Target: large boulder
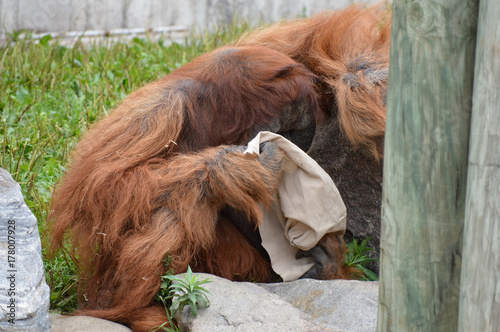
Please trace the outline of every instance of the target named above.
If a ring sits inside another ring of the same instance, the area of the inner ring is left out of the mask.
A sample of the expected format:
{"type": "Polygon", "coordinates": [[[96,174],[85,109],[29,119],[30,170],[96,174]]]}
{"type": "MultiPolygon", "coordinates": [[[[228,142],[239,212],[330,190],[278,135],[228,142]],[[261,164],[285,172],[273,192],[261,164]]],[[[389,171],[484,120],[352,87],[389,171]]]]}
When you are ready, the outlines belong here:
{"type": "Polygon", "coordinates": [[[376,324],[378,304],[378,282],[369,282],[349,280],[334,280],[324,281],[309,279],[304,279],[286,283],[263,284],[259,286],[274,294],[279,295],[281,299],[286,301],[295,307],[308,315],[310,321],[314,323],[334,330],[338,330],[354,332],[365,332],[376,331],[376,324]]]}
{"type": "Polygon", "coordinates": [[[232,282],[209,274],[196,274],[202,278],[208,278],[214,282],[204,285],[209,292],[210,306],[206,308],[200,308],[196,319],[191,313],[188,307],[184,308],[180,319],[182,331],[199,332],[261,331],[266,332],[286,331],[309,332],[318,331],[367,332],[376,330],[378,290],[378,282],[347,281],[343,280],[321,281],[307,279],[284,283],[268,284],[259,284],[243,282],[232,282]]]}
{"type": "Polygon", "coordinates": [[[24,201],[20,186],[13,179],[9,172],[0,168],[0,272],[0,331],[10,331],[37,332],[50,331],[50,323],[48,313],[50,298],[50,291],[45,281],[44,270],[42,259],[40,238],[36,219],[24,201]]]}
{"type": "Polygon", "coordinates": [[[309,332],[331,331],[309,321],[307,315],[283,300],[277,295],[271,293],[254,283],[234,282],[208,274],[196,274],[203,279],[208,278],[213,282],[203,286],[213,294],[209,295],[210,307],[200,309],[196,318],[191,313],[189,307],[185,307],[180,318],[182,331],[202,332],[251,332],[255,331],[266,332],[286,331],[291,332],[309,332]]]}

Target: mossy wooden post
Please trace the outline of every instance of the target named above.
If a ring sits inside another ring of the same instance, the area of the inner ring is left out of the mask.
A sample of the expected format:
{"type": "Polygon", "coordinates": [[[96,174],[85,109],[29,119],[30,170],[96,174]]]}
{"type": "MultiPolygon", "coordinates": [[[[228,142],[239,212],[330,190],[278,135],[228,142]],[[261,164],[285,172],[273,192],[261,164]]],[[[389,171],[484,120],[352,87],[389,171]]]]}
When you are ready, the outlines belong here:
{"type": "Polygon", "coordinates": [[[379,298],[378,331],[457,331],[462,239],[465,205],[468,147],[478,1],[450,0],[394,0],[391,45],[391,54],[384,166],[381,254],[381,278],[379,298]]]}
{"type": "Polygon", "coordinates": [[[500,15],[500,2],[496,0],[481,0],[480,4],[477,43],[472,117],[470,135],[468,177],[465,219],[463,257],[461,281],[459,331],[466,332],[472,331],[495,332],[500,330],[500,26],[498,22],[500,15]]]}

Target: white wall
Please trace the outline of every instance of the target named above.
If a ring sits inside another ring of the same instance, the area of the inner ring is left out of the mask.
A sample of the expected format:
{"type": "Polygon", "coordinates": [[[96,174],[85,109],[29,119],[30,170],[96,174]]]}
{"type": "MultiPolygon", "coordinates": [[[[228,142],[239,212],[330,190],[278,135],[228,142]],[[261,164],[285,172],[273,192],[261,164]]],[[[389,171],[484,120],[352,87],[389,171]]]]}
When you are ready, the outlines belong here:
{"type": "MultiPolygon", "coordinates": [[[[0,0],[0,38],[4,38],[5,32],[22,29],[28,29],[40,32],[50,32],[96,30],[104,30],[120,28],[146,28],[177,25],[204,28],[214,23],[231,21],[236,13],[241,18],[253,23],[272,22],[285,18],[292,18],[302,14],[310,15],[326,9],[340,9],[356,1],[354,0],[0,0]]],[[[365,0],[365,2],[375,2],[372,0],[365,0]]]]}

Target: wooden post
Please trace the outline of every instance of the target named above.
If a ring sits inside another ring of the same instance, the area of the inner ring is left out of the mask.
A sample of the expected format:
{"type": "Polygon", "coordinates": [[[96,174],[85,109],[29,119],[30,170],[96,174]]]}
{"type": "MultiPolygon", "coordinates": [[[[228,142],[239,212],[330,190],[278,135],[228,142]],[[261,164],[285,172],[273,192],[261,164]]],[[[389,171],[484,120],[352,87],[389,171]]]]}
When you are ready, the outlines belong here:
{"type": "Polygon", "coordinates": [[[381,278],[379,298],[378,331],[456,331],[458,322],[459,285],[467,174],[467,162],[477,16],[478,1],[448,0],[394,0],[392,30],[387,122],[384,165],[381,254],[381,278]]]}
{"type": "Polygon", "coordinates": [[[466,203],[460,301],[459,331],[466,332],[470,331],[493,332],[499,331],[500,325],[500,26],[498,22],[500,15],[500,2],[496,0],[481,0],[480,4],[474,85],[473,106],[470,135],[469,164],[466,203]]]}

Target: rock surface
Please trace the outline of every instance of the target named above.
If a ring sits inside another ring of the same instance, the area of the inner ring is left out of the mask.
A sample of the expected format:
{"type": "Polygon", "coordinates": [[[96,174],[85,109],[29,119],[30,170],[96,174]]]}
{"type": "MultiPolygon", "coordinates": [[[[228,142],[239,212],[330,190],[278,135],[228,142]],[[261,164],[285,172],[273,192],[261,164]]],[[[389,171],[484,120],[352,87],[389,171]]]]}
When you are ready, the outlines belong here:
{"type": "MultiPolygon", "coordinates": [[[[301,332],[367,332],[376,331],[378,288],[378,282],[365,282],[340,280],[322,281],[307,279],[287,283],[265,284],[234,282],[208,274],[195,274],[204,279],[208,278],[213,282],[203,286],[213,294],[209,296],[210,306],[206,308],[200,307],[196,318],[192,316],[189,307],[184,308],[181,317],[181,331],[188,332],[301,332]]],[[[83,316],[71,317],[51,314],[52,332],[130,332],[131,330],[122,325],[96,318],[83,316]]]]}
{"type": "Polygon", "coordinates": [[[306,279],[292,282],[271,284],[237,283],[210,275],[198,274],[202,278],[209,278],[214,282],[204,286],[213,294],[209,298],[211,302],[210,307],[199,309],[199,315],[195,318],[191,315],[189,308],[185,308],[181,317],[182,330],[195,332],[216,331],[322,331],[367,332],[376,330],[378,291],[378,282],[347,281],[343,280],[321,281],[306,279]]]}
{"type": "Polygon", "coordinates": [[[271,332],[282,331],[295,332],[308,332],[333,331],[319,326],[309,321],[307,315],[283,300],[277,295],[273,294],[256,284],[252,283],[234,282],[214,276],[205,274],[197,274],[203,279],[208,278],[214,282],[204,285],[213,295],[209,296],[210,306],[206,308],[200,308],[197,317],[193,317],[188,307],[184,308],[181,318],[182,331],[227,332],[233,331],[244,332],[248,331],[271,332]]]}
{"type": "Polygon", "coordinates": [[[59,314],[51,313],[50,316],[51,326],[52,324],[51,332],[131,332],[132,330],[127,327],[123,325],[119,324],[109,321],[97,318],[86,316],[64,316],[59,314]]]}
{"type": "Polygon", "coordinates": [[[44,269],[42,259],[40,238],[36,219],[24,201],[20,187],[6,170],[0,168],[0,300],[0,331],[9,331],[38,332],[50,330],[50,323],[48,314],[50,294],[49,288],[45,282],[44,269]]]}
{"type": "Polygon", "coordinates": [[[376,331],[376,325],[378,302],[378,282],[367,282],[348,280],[339,280],[323,281],[307,279],[286,283],[265,284],[259,285],[271,293],[279,295],[281,299],[286,301],[307,314],[310,320],[316,324],[336,330],[355,332],[363,332],[376,331]]]}

